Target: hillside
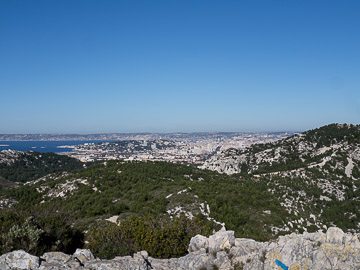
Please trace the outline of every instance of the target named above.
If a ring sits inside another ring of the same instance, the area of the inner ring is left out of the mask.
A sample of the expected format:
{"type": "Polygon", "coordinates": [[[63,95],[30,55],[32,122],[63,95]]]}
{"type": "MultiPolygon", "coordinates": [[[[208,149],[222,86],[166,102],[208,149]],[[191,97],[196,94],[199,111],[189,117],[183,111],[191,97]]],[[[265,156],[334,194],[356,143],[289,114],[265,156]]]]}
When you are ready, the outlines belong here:
{"type": "MultiPolygon", "coordinates": [[[[214,172],[201,170],[193,167],[162,162],[133,162],[110,161],[100,164],[95,164],[84,169],[70,173],[55,173],[27,183],[19,188],[3,190],[1,198],[12,202],[11,207],[2,211],[3,221],[1,228],[5,232],[15,224],[23,227],[28,216],[33,216],[40,227],[47,226],[44,220],[63,220],[62,226],[72,224],[73,228],[81,233],[97,226],[103,229],[105,220],[113,216],[119,216],[120,221],[141,222],[164,220],[158,225],[160,229],[166,227],[165,223],[170,222],[169,217],[183,216],[189,218],[194,217],[198,225],[190,225],[200,228],[207,228],[219,229],[224,222],[227,228],[235,230],[237,237],[250,237],[260,240],[265,240],[275,237],[272,228],[280,228],[288,222],[289,216],[280,204],[277,198],[261,186],[257,186],[250,180],[243,180],[214,172]],[[139,217],[141,221],[131,220],[131,216],[139,217]]],[[[83,237],[88,240],[86,233],[83,237]]],[[[195,234],[200,232],[192,230],[195,234]]],[[[52,229],[48,229],[50,234],[52,229]]]]}
{"type": "Polygon", "coordinates": [[[204,168],[241,177],[251,177],[267,186],[267,190],[279,198],[283,207],[292,215],[299,218],[288,224],[285,230],[295,228],[301,231],[305,228],[315,230],[331,225],[336,225],[346,230],[351,230],[355,231],[360,229],[360,172],[360,126],[341,124],[333,124],[312,130],[272,143],[254,145],[247,149],[242,151],[231,149],[213,157],[201,167],[204,168]]]}
{"type": "Polygon", "coordinates": [[[359,126],[333,124],[300,134],[272,143],[254,145],[242,151],[231,149],[216,156],[204,164],[203,169],[190,166],[160,162],[136,162],[110,161],[92,164],[81,170],[52,173],[30,181],[19,187],[0,191],[0,229],[2,252],[7,252],[23,245],[23,239],[12,240],[14,229],[29,228],[23,233],[38,232],[36,244],[31,245],[28,239],[28,251],[38,254],[51,250],[72,252],[77,248],[90,247],[98,257],[111,258],[117,255],[125,255],[146,249],[152,257],[165,258],[184,255],[190,238],[198,233],[207,235],[225,225],[227,229],[234,230],[236,237],[245,237],[263,241],[273,239],[279,235],[291,233],[314,232],[336,226],[347,232],[358,232],[360,228],[360,186],[359,175],[360,145],[359,126]]]}
{"type": "Polygon", "coordinates": [[[360,150],[360,126],[356,126],[343,124],[333,124],[292,136],[288,138],[271,143],[263,144],[255,144],[244,150],[230,149],[214,156],[204,164],[201,168],[209,169],[228,174],[234,174],[238,173],[256,175],[264,173],[279,173],[286,172],[297,176],[305,170],[314,168],[323,173],[329,173],[358,179],[360,176],[359,172],[360,150]]]}
{"type": "Polygon", "coordinates": [[[0,152],[0,177],[15,182],[26,182],[31,181],[51,173],[72,170],[82,168],[84,164],[79,161],[79,160],[62,155],[58,155],[53,153],[42,153],[30,151],[29,152],[25,152],[10,150],[4,150],[0,152]]]}

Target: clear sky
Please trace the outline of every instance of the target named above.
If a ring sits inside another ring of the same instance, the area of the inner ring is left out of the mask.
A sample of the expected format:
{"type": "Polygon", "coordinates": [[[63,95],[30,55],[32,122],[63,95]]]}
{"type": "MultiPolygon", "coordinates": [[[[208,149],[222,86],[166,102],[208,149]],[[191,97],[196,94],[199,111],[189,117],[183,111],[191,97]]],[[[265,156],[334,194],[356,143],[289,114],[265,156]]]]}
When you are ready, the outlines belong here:
{"type": "Polygon", "coordinates": [[[274,0],[254,1],[146,0],[142,1],[130,0],[126,1],[56,0],[50,1],[0,0],[0,133],[92,133],[117,132],[265,131],[304,130],[335,122],[360,123],[360,1],[274,0]]]}

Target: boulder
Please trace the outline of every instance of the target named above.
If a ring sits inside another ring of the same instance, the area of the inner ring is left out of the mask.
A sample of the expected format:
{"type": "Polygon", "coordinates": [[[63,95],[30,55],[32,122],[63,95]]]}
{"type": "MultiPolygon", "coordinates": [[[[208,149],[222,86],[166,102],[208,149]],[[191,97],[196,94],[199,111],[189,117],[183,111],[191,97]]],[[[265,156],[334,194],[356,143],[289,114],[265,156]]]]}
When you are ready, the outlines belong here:
{"type": "Polygon", "coordinates": [[[72,257],[75,258],[76,258],[81,262],[79,263],[83,264],[88,261],[95,259],[95,257],[89,249],[76,249],[76,250],[72,257]]]}
{"type": "Polygon", "coordinates": [[[214,259],[215,259],[211,254],[203,253],[202,254],[201,250],[197,252],[193,252],[185,256],[178,259],[176,264],[178,268],[173,268],[176,269],[205,269],[212,269],[214,264],[214,259]]]}
{"type": "Polygon", "coordinates": [[[69,255],[61,252],[46,252],[48,253],[44,253],[40,258],[48,263],[57,263],[61,262],[62,263],[70,261],[73,258],[69,255]]]}
{"type": "Polygon", "coordinates": [[[230,250],[230,254],[234,263],[240,264],[244,264],[252,258],[256,256],[260,253],[260,250],[266,246],[267,246],[267,243],[256,242],[256,241],[252,239],[240,238],[236,238],[235,241],[235,246],[233,246],[230,250]]]}
{"type": "Polygon", "coordinates": [[[29,270],[38,269],[39,267],[39,257],[33,256],[22,250],[18,250],[16,251],[10,252],[5,254],[0,257],[0,269],[3,270],[14,270],[12,269],[21,270],[29,270]]]}
{"type": "Polygon", "coordinates": [[[70,255],[60,252],[47,252],[40,257],[41,261],[40,262],[40,266],[39,270],[54,270],[81,269],[81,265],[79,261],[73,259],[70,255]]]}
{"type": "Polygon", "coordinates": [[[326,237],[327,242],[332,243],[342,244],[343,243],[344,233],[340,228],[335,227],[331,227],[327,230],[326,237]]]}
{"type": "Polygon", "coordinates": [[[200,250],[202,248],[206,250],[208,250],[209,246],[209,239],[206,237],[201,235],[197,235],[191,238],[188,250],[189,253],[200,250]]]}
{"type": "Polygon", "coordinates": [[[223,250],[230,250],[232,246],[236,245],[235,244],[235,240],[234,231],[227,231],[223,228],[217,232],[213,235],[209,237],[209,251],[210,253],[217,252],[223,250]]]}
{"type": "Polygon", "coordinates": [[[149,256],[148,255],[147,251],[142,251],[135,253],[133,256],[133,258],[140,261],[147,260],[149,256]]]}

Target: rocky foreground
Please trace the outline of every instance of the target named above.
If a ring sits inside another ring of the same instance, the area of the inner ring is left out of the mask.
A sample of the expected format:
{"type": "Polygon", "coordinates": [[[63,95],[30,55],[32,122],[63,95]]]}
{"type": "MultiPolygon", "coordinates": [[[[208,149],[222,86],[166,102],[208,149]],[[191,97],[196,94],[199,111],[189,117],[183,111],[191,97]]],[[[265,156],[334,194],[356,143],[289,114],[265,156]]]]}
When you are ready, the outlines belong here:
{"type": "Polygon", "coordinates": [[[235,238],[233,231],[220,230],[209,238],[199,235],[192,238],[188,249],[189,254],[181,258],[163,259],[156,259],[148,256],[146,251],[137,252],[134,256],[116,257],[111,260],[103,260],[95,257],[90,250],[78,249],[72,256],[59,252],[49,252],[40,257],[33,256],[21,250],[15,251],[0,256],[0,269],[4,270],[11,269],[38,269],[44,270],[67,269],[109,270],[122,269],[128,270],[166,269],[194,269],[198,270],[213,269],[232,269],[236,270],[245,269],[270,269],[290,269],[294,270],[307,269],[342,269],[360,269],[360,243],[358,234],[345,233],[340,229],[332,226],[326,233],[318,232],[314,233],[292,234],[279,237],[276,241],[264,242],[257,242],[251,239],[235,238]]]}

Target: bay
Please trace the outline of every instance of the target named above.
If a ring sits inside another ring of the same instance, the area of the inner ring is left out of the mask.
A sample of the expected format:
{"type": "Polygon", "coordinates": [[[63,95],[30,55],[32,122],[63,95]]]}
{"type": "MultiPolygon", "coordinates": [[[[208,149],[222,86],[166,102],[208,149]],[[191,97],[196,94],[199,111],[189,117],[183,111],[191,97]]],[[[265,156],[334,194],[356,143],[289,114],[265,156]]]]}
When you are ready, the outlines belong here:
{"type": "Polygon", "coordinates": [[[51,152],[56,153],[67,152],[72,151],[72,148],[59,148],[59,146],[73,146],[88,143],[113,142],[111,141],[100,141],[88,140],[86,141],[0,141],[0,151],[9,149],[19,151],[33,151],[45,153],[46,152],[51,152]]]}

